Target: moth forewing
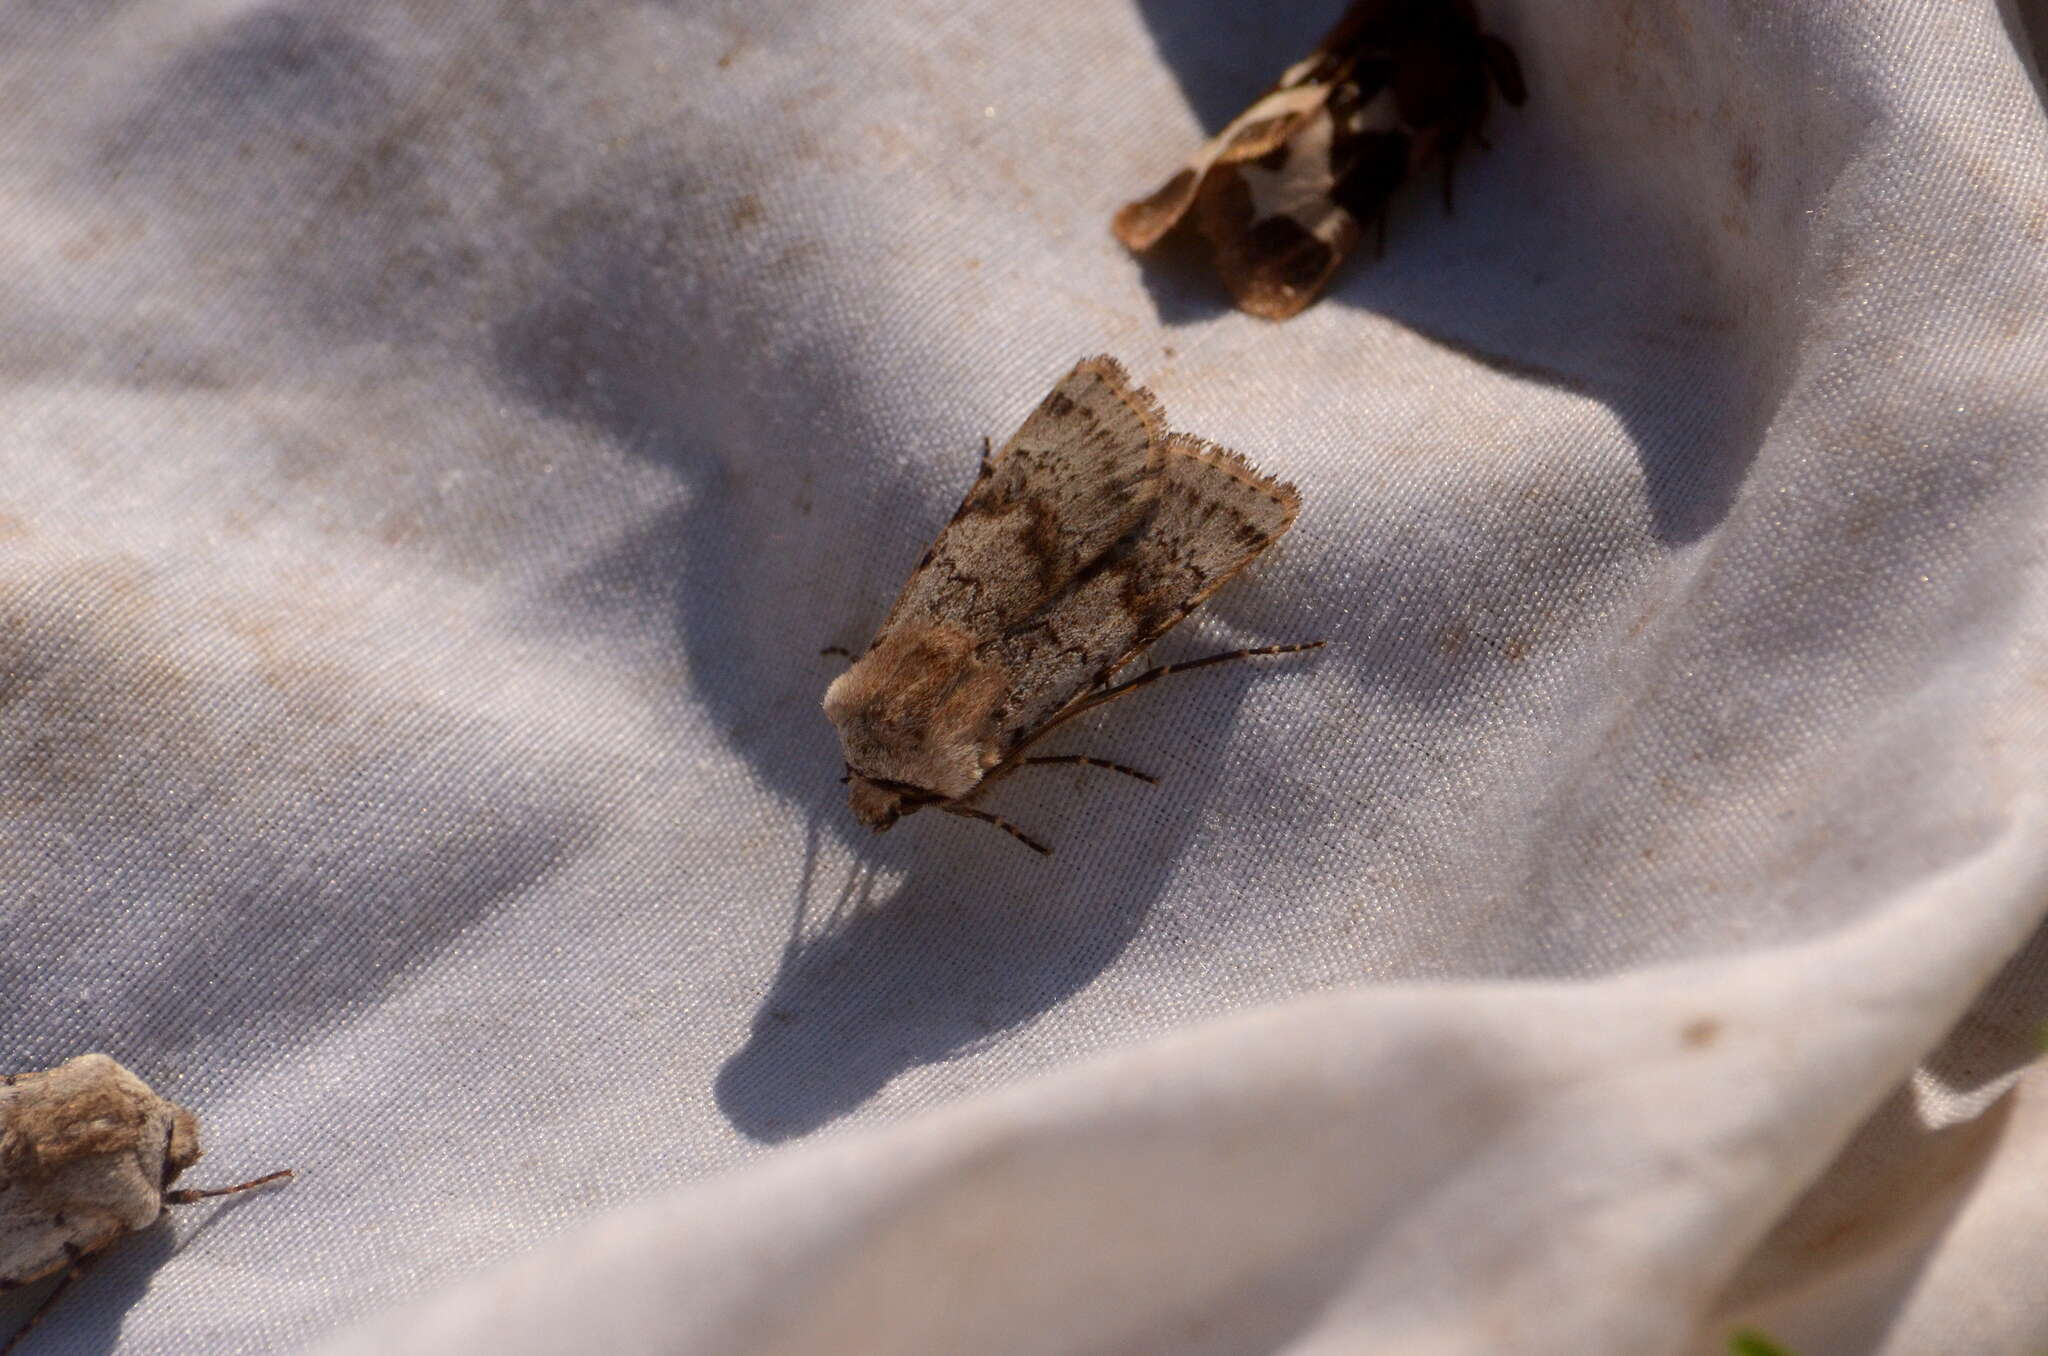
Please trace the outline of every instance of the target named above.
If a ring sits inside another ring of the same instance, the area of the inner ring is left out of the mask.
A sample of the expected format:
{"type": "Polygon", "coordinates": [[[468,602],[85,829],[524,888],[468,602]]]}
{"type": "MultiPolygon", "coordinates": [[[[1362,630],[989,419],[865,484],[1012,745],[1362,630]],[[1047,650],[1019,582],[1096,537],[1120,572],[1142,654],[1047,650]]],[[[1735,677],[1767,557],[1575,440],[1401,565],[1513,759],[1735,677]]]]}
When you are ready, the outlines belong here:
{"type": "Polygon", "coordinates": [[[1077,363],[991,462],[911,577],[869,650],[827,690],[824,705],[839,734],[855,818],[877,831],[924,805],[991,820],[1040,851],[1047,850],[1006,822],[968,804],[992,779],[1033,762],[1081,763],[1146,776],[1104,759],[1022,759],[1022,752],[1049,729],[1109,694],[1114,675],[1290,527],[1299,505],[1294,489],[1262,475],[1239,455],[1187,435],[1167,433],[1157,401],[1107,356],[1077,363]]]}
{"type": "Polygon", "coordinates": [[[995,455],[905,585],[876,639],[876,646],[898,625],[930,620],[977,632],[1002,629],[1031,614],[1048,591],[1056,591],[1142,523],[1156,494],[1164,415],[1150,391],[1132,385],[1118,362],[1101,356],[1077,364],[1045,397],[995,455]]]}
{"type": "Polygon", "coordinates": [[[1285,319],[1303,309],[1321,290],[1357,244],[1363,229],[1359,217],[1337,200],[1346,183],[1345,168],[1336,158],[1339,136],[1332,110],[1324,106],[1302,120],[1283,153],[1237,167],[1236,173],[1205,177],[1196,201],[1196,224],[1211,245],[1217,268],[1240,308],[1263,319],[1285,319]]]}
{"type": "Polygon", "coordinates": [[[1075,365],[996,454],[910,577],[869,649],[826,691],[825,708],[840,732],[857,817],[872,828],[883,829],[920,800],[958,800],[970,794],[993,763],[1012,680],[984,653],[988,636],[1008,634],[1142,523],[1156,494],[1163,416],[1151,394],[1132,386],[1119,364],[1105,356],[1075,365]]]}
{"type": "Polygon", "coordinates": [[[1112,231],[1125,246],[1136,251],[1148,250],[1177,225],[1194,202],[1197,194],[1217,164],[1236,164],[1270,154],[1282,146],[1304,119],[1319,109],[1329,96],[1329,85],[1300,83],[1307,75],[1290,72],[1279,85],[1256,101],[1199,150],[1196,155],[1153,194],[1122,206],[1112,220],[1112,231]]]}
{"type": "Polygon", "coordinates": [[[170,1191],[171,1183],[201,1155],[197,1121],[189,1111],[155,1094],[144,1082],[105,1054],[86,1054],[46,1071],[0,1076],[0,1290],[9,1290],[81,1265],[118,1238],[152,1224],[170,1204],[222,1194],[290,1176],[288,1171],[216,1191],[170,1191]]]}

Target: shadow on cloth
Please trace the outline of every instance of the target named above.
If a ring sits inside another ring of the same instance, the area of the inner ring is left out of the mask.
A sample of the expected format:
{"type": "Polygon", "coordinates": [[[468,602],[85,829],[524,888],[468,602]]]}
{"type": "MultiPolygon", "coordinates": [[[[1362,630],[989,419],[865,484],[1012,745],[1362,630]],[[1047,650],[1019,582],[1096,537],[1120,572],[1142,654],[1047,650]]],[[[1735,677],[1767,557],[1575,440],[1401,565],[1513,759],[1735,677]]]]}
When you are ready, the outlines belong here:
{"type": "MultiPolygon", "coordinates": [[[[2011,1119],[2012,1097],[2000,1098],[1983,1116],[1932,1131],[1919,1121],[1911,1095],[1903,1089],[1892,1094],[1855,1134],[1820,1179],[1809,1187],[1730,1278],[1712,1312],[1731,1331],[1756,1324],[1795,1349],[1877,1350],[1891,1330],[1995,1156],[2011,1119]],[[1832,1303],[1815,1296],[1833,1289],[1843,1297],[1832,1303]]],[[[1702,1349],[1723,1350],[1721,1333],[1705,1333],[1702,1349]]]]}
{"type": "MultiPolygon", "coordinates": [[[[907,1069],[973,1053],[997,1034],[1038,1017],[1087,985],[1119,956],[1138,931],[1189,834],[1214,820],[1201,812],[1210,776],[1196,759],[1187,759],[1156,788],[1091,768],[1027,769],[1004,783],[988,802],[1052,841],[1054,856],[1039,858],[995,828],[929,811],[879,837],[854,826],[835,776],[819,775],[827,794],[814,795],[804,874],[794,905],[790,937],[746,1043],[719,1072],[716,1099],[738,1129],[756,1139],[783,1140],[847,1114],[907,1069]],[[863,861],[836,883],[820,879],[820,834],[845,836],[863,861]]],[[[1173,694],[1160,691],[1149,711],[1137,701],[1063,736],[1059,748],[1127,756],[1153,769],[1169,736],[1157,727],[1173,694]]],[[[1224,729],[1260,673],[1247,665],[1205,676],[1209,728],[1224,729]]],[[[833,757],[829,726],[811,735],[833,757]]]]}
{"type": "MultiPolygon", "coordinates": [[[[179,1248],[174,1232],[160,1219],[155,1225],[113,1243],[51,1308],[23,1345],[32,1352],[40,1341],[68,1351],[89,1352],[111,1351],[118,1345],[125,1315],[148,1291],[156,1272],[179,1248]]],[[[0,1299],[0,1343],[14,1336],[62,1281],[60,1273],[0,1299]]]]}
{"type": "Polygon", "coordinates": [[[1948,1095],[1972,1104],[2003,1095],[2026,1068],[2042,1057],[2044,1040],[2048,1040],[2048,925],[2042,926],[2002,968],[1946,1037],[1922,1060],[1921,1071],[1948,1095]]]}
{"type": "Polygon", "coordinates": [[[145,600],[129,614],[90,607],[101,595],[77,573],[22,590],[13,617],[47,726],[38,743],[0,748],[0,782],[38,798],[42,834],[88,861],[144,863],[101,872],[91,899],[30,898],[13,908],[18,937],[0,956],[0,989],[19,1010],[52,1014],[16,1039],[16,1067],[48,1067],[83,1050],[116,1049],[160,1067],[167,1051],[236,1047],[250,1029],[273,1029],[305,1042],[429,963],[467,929],[554,872],[596,833],[588,812],[550,794],[531,757],[509,755],[493,723],[413,702],[339,666],[314,668],[303,689],[320,725],[287,708],[225,717],[244,708],[180,625],[185,615],[145,600]],[[45,920],[83,907],[96,910],[95,948],[64,948],[45,920]],[[109,957],[148,957],[149,973],[182,982],[107,983],[109,957]],[[217,806],[238,806],[251,822],[234,830],[232,852],[216,846],[217,806]],[[164,885],[140,883],[161,861],[180,864],[164,885]],[[293,763],[304,747],[329,755],[293,763]]]}
{"type": "MultiPolygon", "coordinates": [[[[854,1111],[906,1069],[954,1058],[1045,1012],[1092,982],[1130,943],[1204,811],[1206,746],[1228,728],[1237,699],[1266,672],[1250,665],[1194,676],[1202,718],[1168,692],[1135,700],[1061,732],[1045,752],[1086,752],[1130,762],[1165,778],[1157,789],[1094,768],[1037,768],[1008,779],[986,803],[1056,849],[1040,858],[992,827],[927,810],[878,837],[859,827],[845,807],[838,744],[819,701],[844,661],[819,656],[823,645],[863,646],[975,470],[978,446],[962,445],[956,484],[933,486],[929,469],[888,453],[904,436],[868,422],[881,401],[833,355],[762,332],[774,320],[719,313],[720,292],[693,282],[688,229],[594,218],[568,233],[549,290],[495,336],[500,375],[534,405],[586,423],[672,473],[687,491],[679,505],[654,511],[563,587],[582,597],[652,589],[674,617],[691,684],[720,735],[780,797],[807,810],[811,822],[793,929],[747,1039],[715,1078],[717,1103],[740,1132],[763,1141],[799,1135],[854,1111]],[[826,880],[820,862],[859,859],[846,880],[826,880]]],[[[687,201],[692,186],[678,180],[669,197],[687,201]]],[[[1174,645],[1199,654],[1199,639],[1174,637],[1174,645]]]]}
{"type": "MultiPolygon", "coordinates": [[[[94,1257],[89,1269],[55,1305],[36,1328],[36,1337],[24,1344],[34,1351],[36,1341],[72,1352],[112,1351],[119,1345],[125,1314],[150,1290],[159,1268],[225,1218],[269,1193],[261,1191],[208,1203],[212,1207],[190,1228],[174,1228],[172,1221],[189,1221],[192,1216],[179,1206],[179,1213],[116,1241],[94,1257]]],[[[60,1278],[52,1277],[0,1299],[0,1342],[6,1342],[48,1297],[60,1278]]]]}
{"type": "MultiPolygon", "coordinates": [[[[1789,312],[1774,306],[1806,228],[1768,199],[1786,138],[1742,121],[1726,89],[1675,90],[1647,80],[1625,91],[1644,106],[1625,111],[1643,128],[1680,128],[1669,151],[1701,161],[1682,175],[1657,164],[1658,147],[1593,144],[1603,124],[1571,101],[1594,83],[1585,69],[1610,55],[1595,47],[1547,53],[1526,33],[1507,31],[1522,54],[1532,93],[1522,109],[1495,107],[1487,129],[1493,148],[1468,152],[1458,163],[1456,209],[1447,214],[1435,166],[1397,195],[1381,258],[1366,244],[1346,262],[1321,304],[1367,308],[1497,371],[1586,395],[1611,409],[1634,441],[1656,538],[1670,546],[1695,541],[1718,523],[1734,500],[1786,386],[1796,326],[1789,312]]],[[[1189,0],[1140,0],[1144,20],[1209,135],[1220,129],[1287,66],[1308,52],[1343,5],[1273,21],[1266,5],[1221,7],[1189,0]]],[[[1176,325],[1214,318],[1229,306],[1203,245],[1185,227],[1141,262],[1142,276],[1162,324],[1176,325]]],[[[1156,180],[1127,186],[1132,199],[1152,190],[1195,148],[1163,146],[1156,180]]],[[[1515,17],[1493,4],[1483,17],[1497,29],[1515,17]]],[[[1808,164],[1801,182],[1826,183],[1826,167],[1808,164]]],[[[1694,54],[1702,69],[1716,69],[1708,54],[1694,54]]]]}

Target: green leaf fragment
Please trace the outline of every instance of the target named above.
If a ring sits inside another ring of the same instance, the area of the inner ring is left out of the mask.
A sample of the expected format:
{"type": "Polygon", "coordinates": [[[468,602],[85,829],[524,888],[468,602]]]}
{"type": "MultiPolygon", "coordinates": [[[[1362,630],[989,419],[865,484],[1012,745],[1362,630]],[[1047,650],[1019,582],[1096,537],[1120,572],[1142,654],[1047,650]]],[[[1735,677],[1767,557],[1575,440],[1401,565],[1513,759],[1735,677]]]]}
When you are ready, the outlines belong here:
{"type": "Polygon", "coordinates": [[[1762,1333],[1753,1329],[1740,1329],[1730,1334],[1729,1347],[1730,1356],[1794,1356],[1789,1350],[1762,1333]]]}

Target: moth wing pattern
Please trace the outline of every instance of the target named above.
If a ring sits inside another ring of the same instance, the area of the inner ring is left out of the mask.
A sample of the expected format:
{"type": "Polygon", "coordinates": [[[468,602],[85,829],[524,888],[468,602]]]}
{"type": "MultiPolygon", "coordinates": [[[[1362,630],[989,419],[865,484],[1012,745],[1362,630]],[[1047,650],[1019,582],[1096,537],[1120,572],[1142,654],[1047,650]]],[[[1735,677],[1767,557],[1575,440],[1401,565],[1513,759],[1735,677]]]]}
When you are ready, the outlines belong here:
{"type": "Polygon", "coordinates": [[[1339,110],[1327,99],[1296,121],[1285,144],[1274,153],[1205,177],[1195,198],[1195,221],[1214,251],[1217,268],[1240,308],[1264,319],[1281,320],[1300,312],[1320,293],[1363,236],[1367,220],[1377,223],[1394,188],[1409,170],[1406,150],[1377,141],[1372,123],[1389,123],[1386,100],[1377,100],[1351,114],[1340,138],[1339,110]],[[1368,198],[1373,203],[1368,217],[1353,209],[1368,198]]]}
{"type": "Polygon", "coordinates": [[[968,803],[987,781],[1020,766],[1021,750],[1104,691],[1114,674],[1291,527],[1299,504],[1294,489],[1260,474],[1240,456],[1196,438],[1168,432],[1157,400],[1106,356],[1078,363],[1037,407],[998,456],[987,458],[975,486],[919,564],[869,648],[825,690],[823,706],[838,732],[853,816],[877,832],[925,804],[995,823],[1041,853],[1049,850],[1006,821],[968,803]]]}
{"type": "Polygon", "coordinates": [[[1093,576],[1047,611],[1034,631],[1006,638],[998,653],[1011,675],[1008,757],[1072,703],[1100,687],[1290,529],[1299,510],[1295,487],[1261,474],[1243,456],[1191,435],[1174,433],[1163,439],[1158,498],[1148,522],[1093,576]]]}
{"type": "Polygon", "coordinates": [[[164,1187],[177,1171],[197,1157],[196,1128],[188,1112],[153,1093],[145,1083],[106,1055],[79,1056],[52,1070],[6,1076],[0,1083],[0,1289],[9,1289],[58,1272],[125,1235],[152,1223],[162,1211],[164,1187]]]}
{"type": "Polygon", "coordinates": [[[1241,310],[1272,321],[1290,318],[1316,299],[1369,229],[1382,236],[1394,192],[1428,161],[1442,161],[1447,204],[1455,160],[1466,141],[1478,138],[1493,89],[1515,106],[1526,99],[1526,86],[1512,46],[1481,28],[1470,0],[1356,0],[1315,48],[1151,195],[1122,207],[1111,228],[1127,249],[1147,251],[1184,219],[1191,219],[1214,253],[1217,270],[1241,310]]]}
{"type": "Polygon", "coordinates": [[[1115,359],[1099,356],[1082,360],[1057,383],[991,461],[907,583],[874,643],[878,645],[899,624],[940,624],[979,636],[1005,630],[1034,612],[1143,521],[1157,492],[1164,416],[1154,396],[1133,382],[1115,359]]]}

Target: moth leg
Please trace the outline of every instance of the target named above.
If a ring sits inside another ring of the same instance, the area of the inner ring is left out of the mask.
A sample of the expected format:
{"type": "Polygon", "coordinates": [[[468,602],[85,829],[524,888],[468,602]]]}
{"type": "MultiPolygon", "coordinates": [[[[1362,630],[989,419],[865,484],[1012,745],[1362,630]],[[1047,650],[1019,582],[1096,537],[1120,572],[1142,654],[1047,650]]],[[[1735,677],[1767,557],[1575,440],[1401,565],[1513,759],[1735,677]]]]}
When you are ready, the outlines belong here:
{"type": "Polygon", "coordinates": [[[1454,214],[1454,180],[1458,162],[1469,142],[1483,150],[1491,148],[1483,133],[1485,110],[1483,104],[1477,115],[1444,129],[1439,144],[1442,148],[1443,195],[1446,214],[1454,214]]]}
{"type": "Polygon", "coordinates": [[[229,1187],[210,1189],[186,1189],[165,1193],[163,1199],[166,1204],[187,1204],[201,1200],[238,1194],[276,1182],[293,1178],[295,1174],[292,1169],[284,1169],[229,1187]]]}
{"type": "MultiPolygon", "coordinates": [[[[1042,855],[1052,856],[1052,849],[1026,834],[1012,823],[998,816],[974,807],[951,802],[939,802],[939,807],[949,813],[986,822],[998,827],[1029,848],[1042,855]]],[[[5,1356],[5,1352],[0,1352],[0,1356],[5,1356]]]]}
{"type": "Polygon", "coordinates": [[[90,1253],[75,1259],[52,1289],[17,1330],[0,1347],[0,1356],[11,1356],[23,1339],[44,1320],[75,1281],[85,1275],[99,1260],[102,1254],[90,1253]]]}
{"type": "Polygon", "coordinates": [[[1084,711],[1117,699],[1171,674],[1195,670],[1217,664],[1256,657],[1290,654],[1321,648],[1326,641],[1311,642],[1241,649],[1214,655],[1192,661],[1162,665],[1150,669],[1137,677],[1082,698],[1057,717],[1053,723],[1065,720],[1084,711]]]}
{"type": "Polygon", "coordinates": [[[1527,100],[1527,87],[1515,49],[1497,36],[1486,34],[1481,38],[1485,62],[1495,85],[1510,106],[1521,106],[1527,100]]]}
{"type": "Polygon", "coordinates": [[[989,435],[983,435],[982,446],[977,481],[985,478],[993,471],[992,444],[989,435]]]}
{"type": "Polygon", "coordinates": [[[1006,773],[1025,761],[1021,757],[1023,750],[1044,737],[1061,724],[1088,710],[1119,698],[1171,673],[1183,672],[1216,664],[1247,658],[1287,654],[1319,649],[1328,642],[1320,641],[1243,649],[1210,656],[1198,660],[1155,667],[1133,679],[1079,698],[1034,731],[1003,763],[988,773],[984,781],[1006,773]]]}
{"type": "Polygon", "coordinates": [[[1122,764],[1086,756],[1073,755],[1031,757],[1021,759],[1011,766],[1065,764],[1095,767],[1115,771],[1154,785],[1160,783],[1158,778],[1122,764]]]}

